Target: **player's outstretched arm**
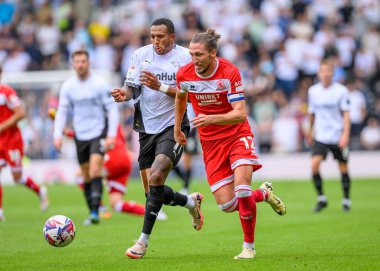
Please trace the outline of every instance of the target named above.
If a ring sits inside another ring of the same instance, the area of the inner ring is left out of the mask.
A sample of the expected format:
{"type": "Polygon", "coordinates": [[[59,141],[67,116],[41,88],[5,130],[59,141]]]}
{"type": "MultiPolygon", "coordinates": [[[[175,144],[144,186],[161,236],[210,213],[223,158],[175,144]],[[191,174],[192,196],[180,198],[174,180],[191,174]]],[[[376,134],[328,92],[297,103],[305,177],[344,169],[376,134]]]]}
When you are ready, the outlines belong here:
{"type": "Polygon", "coordinates": [[[314,138],[314,134],[313,129],[314,131],[314,125],[315,115],[313,113],[309,113],[309,128],[308,132],[306,136],[307,142],[309,146],[313,146],[312,145],[314,138]]]}
{"type": "Polygon", "coordinates": [[[182,93],[178,91],[175,97],[175,118],[174,133],[174,137],[176,142],[182,145],[186,145],[187,141],[185,134],[183,133],[181,129],[181,125],[185,111],[186,111],[187,103],[187,93],[182,93]]]}
{"type": "Polygon", "coordinates": [[[111,91],[111,94],[114,99],[115,102],[122,102],[129,101],[133,96],[133,92],[131,88],[125,85],[124,86],[120,88],[116,88],[111,91]]]}
{"type": "Polygon", "coordinates": [[[13,114],[7,119],[0,123],[0,132],[1,132],[6,129],[17,124],[17,122],[24,118],[26,114],[26,111],[24,106],[22,105],[20,105],[13,108],[13,114]]]}
{"type": "Polygon", "coordinates": [[[339,142],[339,147],[342,149],[346,147],[349,143],[350,133],[351,122],[350,121],[349,111],[343,111],[343,130],[342,135],[339,142]]]}

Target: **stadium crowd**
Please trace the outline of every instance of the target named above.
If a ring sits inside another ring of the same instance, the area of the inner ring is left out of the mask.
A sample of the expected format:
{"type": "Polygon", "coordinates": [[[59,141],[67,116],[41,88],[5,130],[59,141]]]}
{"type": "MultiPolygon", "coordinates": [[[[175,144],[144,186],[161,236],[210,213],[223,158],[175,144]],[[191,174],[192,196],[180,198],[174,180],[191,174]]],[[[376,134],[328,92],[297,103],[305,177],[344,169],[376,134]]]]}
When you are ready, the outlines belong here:
{"type": "MultiPolygon", "coordinates": [[[[351,107],[351,149],[380,149],[380,2],[376,0],[293,0],[156,0],[132,1],[110,0],[55,0],[51,1],[39,0],[22,1],[2,0],[0,4],[0,62],[5,73],[27,71],[68,69],[70,65],[70,53],[79,48],[86,48],[90,51],[92,68],[103,69],[120,74],[120,82],[125,76],[134,50],[149,42],[149,28],[152,20],[161,17],[171,18],[175,24],[178,44],[187,46],[193,34],[213,26],[221,35],[219,54],[239,66],[245,87],[248,107],[260,152],[294,152],[308,150],[304,135],[308,127],[307,108],[307,90],[315,80],[321,60],[327,57],[333,59],[336,65],[334,76],[336,80],[345,84],[350,89],[351,107]]],[[[21,98],[27,103],[28,119],[23,130],[29,147],[25,152],[31,158],[51,158],[56,156],[53,146],[46,148],[51,124],[47,116],[47,108],[57,103],[57,97],[50,91],[30,91],[25,87],[21,90],[21,98]]],[[[126,130],[131,131],[132,108],[126,107],[121,111],[126,130]]]]}

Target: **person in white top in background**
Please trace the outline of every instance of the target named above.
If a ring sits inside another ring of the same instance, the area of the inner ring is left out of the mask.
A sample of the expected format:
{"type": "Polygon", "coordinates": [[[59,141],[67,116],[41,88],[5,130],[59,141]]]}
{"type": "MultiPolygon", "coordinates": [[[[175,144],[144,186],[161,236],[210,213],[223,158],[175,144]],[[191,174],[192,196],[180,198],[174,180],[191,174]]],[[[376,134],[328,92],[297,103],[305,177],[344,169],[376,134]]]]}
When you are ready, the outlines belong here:
{"type": "Polygon", "coordinates": [[[341,175],[344,198],[342,203],[344,211],[349,211],[351,207],[351,203],[349,198],[350,186],[350,179],[348,171],[348,148],[350,132],[350,118],[349,113],[350,105],[348,89],[344,86],[333,81],[333,76],[334,66],[329,59],[325,59],[321,63],[318,74],[320,82],[310,87],[308,91],[308,98],[309,106],[308,110],[310,118],[310,128],[308,136],[308,140],[312,151],[312,171],[314,184],[318,194],[317,205],[314,209],[314,212],[318,212],[327,207],[327,199],[323,192],[322,185],[322,179],[319,171],[321,162],[325,159],[330,150],[333,154],[334,158],[339,161],[339,168],[341,175]]]}
{"type": "Polygon", "coordinates": [[[76,74],[64,82],[60,90],[59,103],[56,118],[54,124],[54,143],[57,150],[61,151],[63,132],[70,110],[73,112],[73,126],[75,134],[75,141],[78,159],[85,182],[84,185],[84,192],[87,203],[90,210],[90,215],[84,224],[89,225],[99,223],[99,209],[102,193],[102,180],[103,158],[105,152],[114,148],[119,118],[118,106],[114,103],[109,91],[109,86],[105,83],[103,79],[91,73],[90,70],[89,53],[85,50],[78,50],[71,55],[74,69],[76,74]]]}

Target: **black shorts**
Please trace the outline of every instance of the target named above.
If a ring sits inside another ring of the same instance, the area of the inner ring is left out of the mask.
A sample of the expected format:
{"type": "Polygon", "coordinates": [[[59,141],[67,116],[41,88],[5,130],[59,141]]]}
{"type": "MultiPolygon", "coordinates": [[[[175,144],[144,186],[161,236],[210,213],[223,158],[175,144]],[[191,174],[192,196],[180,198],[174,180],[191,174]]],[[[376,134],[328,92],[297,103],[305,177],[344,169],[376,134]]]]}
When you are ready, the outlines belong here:
{"type": "Polygon", "coordinates": [[[347,163],[348,159],[349,150],[348,147],[344,148],[343,150],[336,144],[325,144],[318,141],[314,141],[312,148],[312,156],[314,156],[318,155],[323,156],[323,159],[326,159],[326,157],[329,151],[331,151],[335,160],[337,160],[340,162],[347,163]]]}
{"type": "MultiPolygon", "coordinates": [[[[173,167],[175,167],[179,161],[181,157],[183,150],[183,146],[175,142],[174,137],[174,126],[170,126],[162,132],[158,134],[153,134],[139,133],[139,138],[140,148],[138,160],[140,170],[146,169],[151,167],[155,159],[155,156],[159,154],[164,154],[171,159],[173,163],[173,167]]],[[[181,128],[187,137],[189,131],[189,125],[181,128]]]]}
{"type": "Polygon", "coordinates": [[[77,152],[77,156],[79,164],[82,164],[89,161],[90,155],[95,154],[95,153],[103,155],[105,154],[104,141],[104,137],[103,135],[96,138],[89,140],[82,141],[82,140],[75,139],[76,148],[77,152]]]}
{"type": "Polygon", "coordinates": [[[198,133],[196,127],[195,129],[191,129],[187,138],[187,143],[184,148],[184,151],[185,153],[194,155],[198,154],[198,133]]]}

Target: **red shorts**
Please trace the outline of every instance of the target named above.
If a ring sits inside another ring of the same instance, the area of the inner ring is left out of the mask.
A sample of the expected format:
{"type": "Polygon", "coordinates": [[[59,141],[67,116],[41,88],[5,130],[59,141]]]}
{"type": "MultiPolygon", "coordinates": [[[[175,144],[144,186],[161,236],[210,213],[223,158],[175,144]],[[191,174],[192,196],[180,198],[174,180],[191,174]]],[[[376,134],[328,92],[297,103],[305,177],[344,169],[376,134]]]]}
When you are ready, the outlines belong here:
{"type": "Polygon", "coordinates": [[[126,188],[128,181],[129,176],[132,170],[132,165],[130,157],[126,149],[124,148],[117,148],[106,153],[105,158],[104,166],[107,171],[107,182],[108,192],[112,193],[116,192],[124,194],[126,192],[126,188]]]}
{"type": "Polygon", "coordinates": [[[6,166],[7,164],[11,167],[11,171],[14,172],[21,172],[22,170],[23,147],[23,141],[21,135],[21,133],[16,133],[11,136],[1,137],[0,140],[0,167],[6,166]]]}
{"type": "Polygon", "coordinates": [[[249,165],[253,167],[253,171],[260,169],[262,165],[256,153],[253,140],[253,136],[252,133],[247,135],[238,135],[221,139],[208,141],[201,141],[208,182],[211,188],[211,191],[214,192],[220,188],[234,181],[234,169],[243,165],[249,165]]]}

